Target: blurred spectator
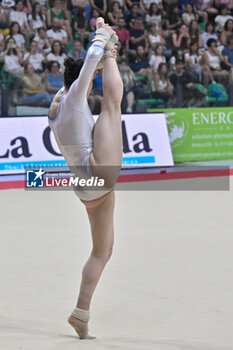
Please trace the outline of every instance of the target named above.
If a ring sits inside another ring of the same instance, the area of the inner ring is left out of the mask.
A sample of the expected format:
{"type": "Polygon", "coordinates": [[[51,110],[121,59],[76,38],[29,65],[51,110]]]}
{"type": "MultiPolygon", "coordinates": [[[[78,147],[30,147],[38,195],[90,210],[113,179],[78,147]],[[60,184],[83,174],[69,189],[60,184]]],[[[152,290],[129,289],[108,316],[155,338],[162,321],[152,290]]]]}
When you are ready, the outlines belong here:
{"type": "Polygon", "coordinates": [[[169,7],[169,11],[166,16],[165,19],[165,23],[167,31],[168,30],[175,30],[175,31],[179,28],[182,23],[181,19],[179,15],[179,8],[177,4],[174,4],[169,7]]]}
{"type": "Polygon", "coordinates": [[[91,32],[87,31],[87,21],[85,17],[85,14],[84,9],[79,9],[77,16],[74,20],[74,30],[75,36],[78,36],[82,44],[82,45],[86,47],[89,42],[90,37],[90,33],[91,32]]]}
{"type": "MultiPolygon", "coordinates": [[[[173,4],[172,0],[163,0],[163,12],[164,16],[168,15],[168,14],[170,11],[171,7],[173,4]]],[[[178,4],[176,3],[178,2],[174,3],[174,4],[178,4]]]]}
{"type": "Polygon", "coordinates": [[[157,72],[159,64],[162,63],[166,63],[166,59],[163,52],[163,47],[162,45],[158,45],[155,49],[155,51],[151,51],[149,62],[149,64],[152,68],[154,72],[157,72]]]}
{"type": "Polygon", "coordinates": [[[166,103],[170,99],[173,93],[174,89],[174,88],[172,85],[168,76],[168,72],[167,68],[166,63],[160,63],[158,67],[158,71],[155,76],[155,92],[153,93],[153,97],[157,99],[163,99],[166,103]]]}
{"type": "Polygon", "coordinates": [[[204,54],[205,62],[209,67],[212,73],[215,80],[220,83],[224,85],[226,85],[228,81],[228,72],[225,70],[221,68],[221,63],[224,63],[224,59],[217,48],[217,41],[214,39],[209,39],[207,42],[208,49],[204,54]]]}
{"type": "Polygon", "coordinates": [[[176,69],[176,64],[177,62],[181,62],[183,66],[184,69],[186,63],[185,60],[184,51],[181,49],[177,49],[179,50],[174,50],[172,54],[172,56],[170,60],[171,73],[172,71],[173,73],[176,69]]]}
{"type": "Polygon", "coordinates": [[[128,52],[129,48],[129,44],[130,34],[128,30],[128,29],[125,28],[126,23],[123,16],[118,19],[118,25],[116,29],[115,27],[115,31],[122,45],[122,48],[124,52],[128,52]]]}
{"type": "Polygon", "coordinates": [[[43,52],[43,55],[42,52],[38,52],[38,49],[37,42],[33,40],[30,45],[30,52],[28,52],[24,53],[23,57],[23,65],[27,65],[29,62],[33,66],[35,73],[40,74],[44,71],[42,63],[46,63],[46,59],[47,60],[43,52]]]}
{"type": "Polygon", "coordinates": [[[227,46],[223,48],[222,55],[223,55],[225,64],[227,65],[229,69],[232,68],[233,68],[233,34],[232,34],[227,37],[227,46]]]}
{"type": "MultiPolygon", "coordinates": [[[[207,23],[209,21],[214,21],[214,19],[218,13],[219,11],[216,7],[216,1],[208,0],[198,0],[197,7],[198,10],[200,10],[208,15],[207,23]]],[[[204,22],[206,22],[205,19],[204,22]]]]}
{"type": "Polygon", "coordinates": [[[174,87],[174,90],[176,97],[178,93],[182,93],[183,102],[184,106],[191,107],[197,106],[197,105],[202,103],[201,98],[202,100],[203,96],[195,86],[192,77],[189,73],[189,72],[184,70],[183,62],[178,60],[177,60],[176,64],[176,68],[174,72],[171,74],[170,79],[171,83],[174,87]]]}
{"type": "MultiPolygon", "coordinates": [[[[137,4],[141,12],[145,11],[144,5],[143,4],[143,0],[125,0],[126,4],[128,8],[131,8],[133,4],[137,4]]],[[[153,1],[155,2],[159,1],[157,0],[153,1]]]]}
{"type": "Polygon", "coordinates": [[[46,28],[46,18],[44,14],[42,14],[42,10],[39,2],[34,2],[32,6],[32,14],[29,14],[28,19],[30,28],[35,35],[37,29],[42,27],[46,28]]]}
{"type": "Polygon", "coordinates": [[[51,45],[54,42],[52,41],[58,40],[64,45],[66,45],[68,42],[67,33],[61,27],[60,20],[57,18],[53,18],[52,23],[52,28],[47,31],[47,37],[51,45]]]}
{"type": "Polygon", "coordinates": [[[213,2],[214,6],[218,11],[219,12],[221,11],[222,5],[227,5],[227,6],[231,5],[231,1],[227,0],[214,0],[213,2]]]}
{"type": "Polygon", "coordinates": [[[199,0],[178,0],[178,4],[182,11],[183,12],[185,12],[187,9],[187,5],[190,4],[193,6],[196,6],[197,5],[197,1],[199,0]]]}
{"type": "Polygon", "coordinates": [[[150,24],[151,23],[155,24],[156,28],[156,29],[160,29],[162,27],[161,22],[162,24],[162,18],[160,14],[159,13],[158,7],[156,3],[154,2],[152,2],[149,9],[149,13],[146,16],[145,21],[150,24]]]}
{"type": "Polygon", "coordinates": [[[39,28],[33,40],[37,42],[38,48],[39,49],[43,49],[47,55],[51,50],[51,46],[48,39],[47,40],[46,32],[45,28],[39,28]]]}
{"type": "Polygon", "coordinates": [[[31,0],[22,0],[23,2],[23,10],[27,15],[32,12],[31,0]]]}
{"type": "MultiPolygon", "coordinates": [[[[73,40],[72,31],[69,21],[67,18],[67,13],[65,13],[64,7],[62,2],[60,1],[62,0],[52,0],[53,5],[51,9],[50,7],[47,12],[47,21],[48,27],[51,27],[51,25],[53,30],[54,26],[54,20],[56,19],[58,22],[55,23],[59,23],[59,28],[63,28],[61,29],[64,30],[68,36],[70,41],[72,41],[73,40]]],[[[56,38],[58,39],[56,40],[62,40],[60,39],[56,38]]]]}
{"type": "Polygon", "coordinates": [[[143,46],[142,45],[138,45],[136,51],[136,55],[131,56],[132,61],[132,65],[131,65],[134,72],[140,74],[140,71],[149,66],[149,64],[148,60],[147,55],[143,46]]]}
{"type": "Polygon", "coordinates": [[[186,83],[187,84],[191,83],[191,78],[188,74],[188,73],[184,71],[184,65],[182,61],[178,59],[177,58],[175,65],[176,66],[173,73],[171,74],[170,79],[171,83],[174,87],[174,92],[177,93],[178,86],[182,87],[183,93],[185,92],[186,83]]]}
{"type": "Polygon", "coordinates": [[[202,22],[204,22],[206,24],[208,21],[208,9],[211,8],[211,0],[198,0],[195,4],[196,9],[198,14],[201,18],[202,22]]]}
{"type": "Polygon", "coordinates": [[[86,50],[83,48],[82,47],[81,41],[79,39],[75,39],[73,43],[73,49],[69,51],[67,55],[72,57],[76,59],[85,59],[86,55],[86,50]]]}
{"type": "Polygon", "coordinates": [[[119,20],[123,15],[122,9],[118,1],[114,1],[111,6],[109,11],[107,12],[106,19],[107,23],[114,28],[116,28],[118,24],[119,20]]]}
{"type": "Polygon", "coordinates": [[[22,48],[24,46],[25,42],[24,36],[22,34],[18,22],[12,22],[10,27],[10,31],[8,35],[6,37],[7,40],[9,37],[13,37],[15,41],[17,46],[20,48],[22,48]]]}
{"type": "Polygon", "coordinates": [[[27,104],[27,103],[31,104],[36,103],[44,103],[49,105],[51,103],[51,99],[49,95],[45,90],[43,85],[41,76],[37,75],[34,71],[32,64],[28,63],[25,67],[25,74],[22,78],[23,87],[24,91],[23,103],[27,104]]]}
{"type": "Polygon", "coordinates": [[[148,38],[149,46],[153,49],[155,49],[156,45],[165,45],[165,40],[161,34],[160,35],[161,31],[157,29],[155,24],[154,23],[150,23],[148,26],[149,34],[148,33],[148,38]]]}
{"type": "Polygon", "coordinates": [[[190,24],[192,20],[198,20],[198,15],[195,10],[192,4],[190,4],[190,3],[186,5],[185,11],[182,15],[182,20],[187,27],[189,27],[189,23],[190,24]]]}
{"type": "Polygon", "coordinates": [[[221,32],[220,39],[222,45],[225,46],[227,45],[227,38],[230,34],[231,36],[233,32],[233,20],[230,19],[226,21],[224,25],[224,30],[221,32]]]}
{"type": "Polygon", "coordinates": [[[132,28],[130,28],[130,50],[131,50],[135,51],[139,45],[143,47],[143,48],[147,50],[148,48],[148,42],[147,37],[148,39],[148,34],[144,27],[144,25],[142,17],[137,17],[135,20],[132,28]]]}
{"type": "Polygon", "coordinates": [[[10,13],[10,18],[9,16],[10,23],[14,22],[18,22],[20,26],[21,31],[24,36],[25,34],[28,39],[30,34],[30,29],[28,24],[27,17],[26,13],[23,10],[23,1],[19,0],[18,0],[15,5],[15,10],[12,10],[10,13]]]}
{"type": "Polygon", "coordinates": [[[4,68],[5,72],[9,73],[12,77],[21,76],[24,72],[22,65],[21,67],[22,61],[22,60],[19,48],[17,46],[15,41],[13,37],[9,37],[6,41],[4,51],[1,53],[0,58],[0,62],[4,62],[4,68]]]}
{"type": "MultiPolygon", "coordinates": [[[[125,2],[125,0],[117,0],[117,1],[121,7],[122,9],[122,10],[126,11],[127,9],[125,2]]],[[[113,4],[114,0],[110,0],[109,2],[108,0],[108,2],[110,6],[112,2],[113,4]]]]}
{"type": "Polygon", "coordinates": [[[215,22],[217,25],[217,31],[221,32],[224,28],[224,26],[227,20],[229,19],[233,20],[233,17],[230,15],[228,15],[228,6],[223,4],[220,8],[220,15],[216,16],[215,18],[215,22]]]}
{"type": "Polygon", "coordinates": [[[210,22],[209,22],[206,24],[205,31],[202,35],[202,38],[203,46],[206,50],[207,48],[207,43],[208,39],[214,38],[212,39],[218,40],[218,38],[216,34],[215,33],[214,28],[214,24],[210,22]]]}
{"type": "Polygon", "coordinates": [[[48,72],[46,76],[46,87],[45,85],[46,91],[50,94],[51,100],[55,95],[63,85],[63,76],[59,71],[60,66],[58,62],[56,61],[49,61],[47,65],[48,71],[48,72]]]}
{"type": "Polygon", "coordinates": [[[5,10],[2,6],[2,3],[0,3],[0,29],[1,33],[5,36],[7,35],[9,31],[8,26],[9,28],[8,19],[9,15],[9,11],[5,10]]]}
{"type": "Polygon", "coordinates": [[[213,82],[213,76],[208,65],[205,63],[204,58],[203,56],[204,52],[198,48],[198,45],[196,41],[192,41],[190,45],[190,51],[184,55],[185,59],[185,61],[187,64],[187,69],[193,78],[193,81],[196,80],[200,83],[204,82],[203,83],[207,88],[209,84],[213,82]],[[195,80],[195,73],[197,78],[195,80]]]}
{"type": "Polygon", "coordinates": [[[203,11],[207,11],[210,7],[211,9],[212,4],[212,1],[210,0],[198,0],[197,5],[197,9],[203,11]]]}
{"type": "Polygon", "coordinates": [[[89,0],[71,0],[71,6],[72,14],[77,15],[79,10],[84,10],[84,11],[86,15],[86,20],[90,20],[92,10],[92,6],[91,8],[89,0]]]}
{"type": "Polygon", "coordinates": [[[143,7],[143,11],[148,12],[150,11],[150,8],[152,4],[156,4],[159,8],[162,8],[162,0],[142,0],[141,2],[143,7]]]}
{"type": "Polygon", "coordinates": [[[1,31],[5,37],[9,32],[10,18],[10,14],[15,6],[15,1],[13,0],[2,0],[1,2],[0,9],[1,7],[1,12],[3,15],[3,22],[1,20],[1,23],[4,23],[7,24],[7,27],[3,29],[1,29],[1,31]]]}
{"type": "Polygon", "coordinates": [[[132,62],[131,66],[133,71],[136,75],[136,76],[140,76],[145,77],[147,82],[147,86],[149,87],[151,86],[152,78],[152,70],[150,66],[149,65],[148,57],[143,46],[139,45],[137,46],[136,55],[131,56],[131,60],[132,62]]]}
{"type": "Polygon", "coordinates": [[[192,20],[190,23],[189,28],[189,37],[190,41],[196,41],[198,45],[199,48],[203,47],[202,39],[201,34],[201,33],[200,29],[196,20],[192,20]]]}
{"type": "Polygon", "coordinates": [[[49,6],[49,0],[37,0],[38,3],[39,1],[42,11],[43,15],[45,15],[46,17],[49,6]]]}
{"type": "Polygon", "coordinates": [[[90,4],[92,7],[93,8],[97,9],[103,17],[105,16],[107,8],[107,0],[90,0],[90,4]]]}
{"type": "Polygon", "coordinates": [[[134,93],[134,89],[136,78],[135,74],[134,73],[130,68],[127,63],[127,60],[125,59],[121,59],[119,63],[119,69],[120,73],[124,86],[124,94],[126,98],[126,113],[132,113],[133,111],[133,107],[135,98],[134,93]]]}
{"type": "Polygon", "coordinates": [[[179,49],[185,50],[187,51],[189,47],[189,42],[190,40],[187,26],[184,24],[177,28],[176,32],[172,34],[171,48],[178,50],[179,49]]]}
{"type": "Polygon", "coordinates": [[[60,68],[59,71],[63,73],[64,71],[64,59],[66,58],[66,54],[63,51],[62,46],[60,42],[61,41],[56,40],[52,43],[51,50],[51,54],[50,52],[47,56],[47,61],[56,61],[60,64],[60,68]]]}
{"type": "Polygon", "coordinates": [[[134,23],[137,17],[138,18],[140,15],[140,13],[138,4],[133,4],[130,9],[130,10],[126,16],[125,20],[126,18],[127,28],[129,29],[134,27],[134,23]]]}

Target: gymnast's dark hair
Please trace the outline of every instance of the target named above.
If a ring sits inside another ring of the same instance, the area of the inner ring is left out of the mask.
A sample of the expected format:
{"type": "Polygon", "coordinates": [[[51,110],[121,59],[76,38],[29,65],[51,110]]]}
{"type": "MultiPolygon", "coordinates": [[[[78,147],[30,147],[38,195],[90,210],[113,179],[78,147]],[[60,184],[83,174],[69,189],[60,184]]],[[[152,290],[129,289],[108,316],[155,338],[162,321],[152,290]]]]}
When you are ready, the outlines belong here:
{"type": "Polygon", "coordinates": [[[73,57],[67,57],[64,61],[65,70],[64,73],[64,84],[67,89],[69,89],[73,82],[77,79],[79,75],[84,62],[84,60],[82,59],[75,60],[73,57]]]}

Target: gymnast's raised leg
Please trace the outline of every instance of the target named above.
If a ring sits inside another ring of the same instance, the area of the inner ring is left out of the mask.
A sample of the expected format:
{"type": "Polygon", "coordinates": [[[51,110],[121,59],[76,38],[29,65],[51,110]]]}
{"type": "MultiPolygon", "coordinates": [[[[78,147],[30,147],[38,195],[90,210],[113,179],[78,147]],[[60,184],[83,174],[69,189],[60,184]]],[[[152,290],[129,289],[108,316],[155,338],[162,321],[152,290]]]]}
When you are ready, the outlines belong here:
{"type": "Polygon", "coordinates": [[[95,125],[93,138],[94,146],[93,151],[90,156],[90,163],[93,175],[96,176],[103,177],[107,186],[112,187],[115,183],[119,174],[122,161],[122,135],[121,112],[121,103],[123,91],[123,86],[117,64],[114,58],[110,57],[104,60],[103,65],[103,97],[101,113],[95,125]]]}

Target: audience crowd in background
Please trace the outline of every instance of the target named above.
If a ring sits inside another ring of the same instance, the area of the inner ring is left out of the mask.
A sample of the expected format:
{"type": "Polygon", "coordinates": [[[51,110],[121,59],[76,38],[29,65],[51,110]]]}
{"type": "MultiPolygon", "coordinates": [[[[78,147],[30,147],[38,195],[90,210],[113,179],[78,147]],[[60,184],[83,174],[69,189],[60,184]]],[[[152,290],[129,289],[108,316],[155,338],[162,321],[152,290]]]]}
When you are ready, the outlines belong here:
{"type": "MultiPolygon", "coordinates": [[[[233,1],[209,0],[116,0],[1,0],[0,5],[0,59],[1,79],[6,76],[13,92],[11,96],[12,104],[49,105],[53,97],[63,84],[64,59],[68,56],[83,60],[94,36],[97,17],[102,16],[114,29],[119,37],[117,62],[124,85],[123,112],[130,113],[140,108],[134,101],[150,99],[157,101],[159,106],[173,107],[177,105],[177,98],[179,91],[182,95],[182,106],[205,106],[208,92],[216,96],[226,93],[232,81],[233,55],[233,1]]],[[[102,79],[101,70],[95,73],[94,88],[89,98],[90,106],[93,112],[99,113],[102,96],[102,79]]]]}

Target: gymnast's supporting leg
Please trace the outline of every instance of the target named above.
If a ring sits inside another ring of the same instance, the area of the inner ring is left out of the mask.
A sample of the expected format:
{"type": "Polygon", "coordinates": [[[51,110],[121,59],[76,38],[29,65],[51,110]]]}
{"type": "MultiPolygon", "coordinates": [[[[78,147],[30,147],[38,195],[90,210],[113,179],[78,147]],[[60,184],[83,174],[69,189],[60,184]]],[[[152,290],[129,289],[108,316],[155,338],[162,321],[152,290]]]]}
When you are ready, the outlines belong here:
{"type": "MultiPolygon", "coordinates": [[[[101,198],[101,200],[96,207],[95,204],[91,203],[87,207],[87,211],[90,223],[92,236],[93,248],[91,254],[84,267],[82,273],[82,280],[80,288],[80,291],[76,307],[80,310],[89,310],[92,296],[106,264],[111,257],[114,240],[113,217],[115,202],[115,194],[112,190],[108,195],[101,198]]],[[[88,334],[88,323],[81,320],[71,315],[68,320],[71,325],[75,328],[81,339],[88,339],[95,338],[88,334]]]]}
{"type": "MultiPolygon", "coordinates": [[[[86,312],[87,315],[90,307],[91,299],[100,277],[111,255],[114,241],[113,217],[115,201],[115,193],[112,191],[97,201],[85,202],[91,228],[93,247],[91,254],[82,271],[82,280],[77,304],[76,317],[71,315],[68,320],[71,325],[75,328],[81,339],[89,339],[93,338],[88,334],[88,323],[79,319],[80,313],[86,312]]],[[[109,184],[114,184],[118,176],[122,160],[122,145],[121,112],[120,107],[123,91],[123,85],[121,80],[116,62],[114,58],[105,58],[103,65],[103,85],[104,95],[102,105],[102,110],[94,130],[94,145],[91,164],[94,171],[98,165],[104,165],[103,169],[110,168],[115,170],[108,175],[107,180],[109,184]]],[[[93,172],[93,176],[98,176],[93,172]]]]}

